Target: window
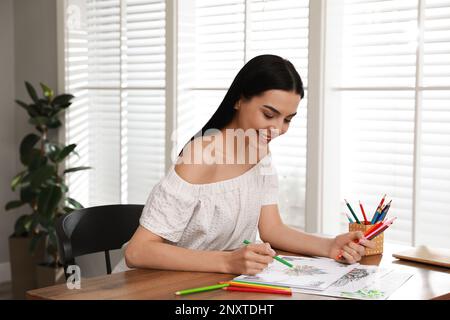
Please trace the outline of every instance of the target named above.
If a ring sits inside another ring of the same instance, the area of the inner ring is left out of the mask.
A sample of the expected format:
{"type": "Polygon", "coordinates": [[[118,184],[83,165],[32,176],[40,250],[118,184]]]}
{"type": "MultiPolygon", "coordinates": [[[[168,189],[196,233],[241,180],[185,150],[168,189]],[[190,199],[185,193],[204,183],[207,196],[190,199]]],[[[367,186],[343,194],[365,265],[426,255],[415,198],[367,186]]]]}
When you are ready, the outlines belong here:
{"type": "Polygon", "coordinates": [[[68,161],[90,166],[94,169],[78,174],[74,174],[69,181],[71,193],[86,206],[116,203],[144,203],[153,185],[164,175],[165,125],[165,0],[128,0],[124,1],[68,0],[66,4],[66,34],[65,38],[66,90],[76,96],[76,101],[67,114],[66,123],[67,139],[69,143],[77,143],[80,157],[74,157],[68,161]]]}
{"type": "MultiPolygon", "coordinates": [[[[341,76],[337,88],[341,95],[342,111],[342,153],[341,198],[351,198],[356,210],[359,199],[363,202],[371,216],[384,192],[393,200],[390,215],[399,217],[394,228],[386,234],[387,240],[410,244],[425,244],[437,247],[449,247],[448,227],[450,220],[448,209],[450,205],[450,110],[448,106],[450,95],[450,40],[448,36],[450,29],[450,1],[431,0],[413,1],[394,0],[388,1],[346,0],[343,5],[342,60],[341,76]]],[[[347,210],[342,203],[341,211],[347,210]]],[[[345,228],[343,222],[341,232],[345,228]]]]}
{"type": "MultiPolygon", "coordinates": [[[[179,11],[180,18],[179,27],[179,77],[178,128],[184,128],[178,134],[179,150],[207,122],[219,105],[236,74],[247,61],[260,54],[277,54],[291,61],[299,72],[305,85],[307,85],[308,51],[309,1],[289,0],[235,0],[221,1],[197,0],[195,1],[181,1],[179,11]]],[[[306,122],[307,100],[305,95],[299,106],[298,115],[293,119],[287,134],[271,142],[271,151],[279,174],[280,190],[280,210],[286,222],[304,229],[306,158],[306,122]]]]}
{"type": "Polygon", "coordinates": [[[280,181],[280,211],[288,224],[303,228],[307,217],[309,231],[321,231],[331,234],[347,230],[343,199],[348,198],[356,209],[360,199],[370,217],[384,192],[393,200],[390,215],[400,218],[386,236],[388,240],[409,244],[426,244],[439,247],[449,247],[450,167],[450,0],[346,0],[342,1],[264,0],[66,0],[65,57],[65,89],[77,97],[66,118],[67,143],[78,143],[79,157],[70,158],[69,165],[89,165],[94,169],[71,176],[69,182],[72,195],[86,205],[113,203],[143,203],[154,185],[166,172],[170,145],[173,157],[208,120],[219,105],[238,70],[254,56],[266,53],[278,54],[288,59],[297,67],[306,87],[306,94],[287,134],[270,144],[280,181]],[[306,163],[307,131],[313,139],[309,139],[308,167],[306,163]],[[305,214],[306,192],[309,204],[305,214]]]}

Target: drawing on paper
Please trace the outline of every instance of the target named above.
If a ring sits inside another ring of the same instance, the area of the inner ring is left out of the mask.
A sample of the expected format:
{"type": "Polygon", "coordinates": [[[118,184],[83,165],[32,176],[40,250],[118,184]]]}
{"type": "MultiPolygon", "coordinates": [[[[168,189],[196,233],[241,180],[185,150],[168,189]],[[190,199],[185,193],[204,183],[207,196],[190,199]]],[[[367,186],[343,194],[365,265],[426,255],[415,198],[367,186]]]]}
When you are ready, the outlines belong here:
{"type": "Polygon", "coordinates": [[[292,268],[285,270],[286,274],[287,274],[291,276],[299,276],[306,275],[310,276],[324,274],[328,274],[325,271],[314,266],[308,265],[298,265],[293,268],[292,268]]]}
{"type": "Polygon", "coordinates": [[[291,257],[293,256],[281,256],[282,258],[291,262],[295,267],[289,268],[282,264],[276,261],[272,263],[264,270],[260,273],[254,276],[244,275],[237,277],[236,280],[248,281],[253,282],[288,286],[300,288],[308,288],[312,290],[323,290],[338,280],[355,267],[353,266],[346,266],[346,268],[335,268],[340,264],[331,259],[325,258],[291,257]]]}
{"type": "Polygon", "coordinates": [[[385,292],[384,292],[377,290],[359,290],[355,292],[343,292],[341,293],[343,297],[353,298],[368,299],[379,299],[385,296],[385,292]]]}
{"type": "Polygon", "coordinates": [[[360,268],[356,268],[351,271],[345,275],[333,284],[334,287],[342,287],[352,282],[360,281],[366,278],[370,275],[369,271],[366,269],[360,268]]]}

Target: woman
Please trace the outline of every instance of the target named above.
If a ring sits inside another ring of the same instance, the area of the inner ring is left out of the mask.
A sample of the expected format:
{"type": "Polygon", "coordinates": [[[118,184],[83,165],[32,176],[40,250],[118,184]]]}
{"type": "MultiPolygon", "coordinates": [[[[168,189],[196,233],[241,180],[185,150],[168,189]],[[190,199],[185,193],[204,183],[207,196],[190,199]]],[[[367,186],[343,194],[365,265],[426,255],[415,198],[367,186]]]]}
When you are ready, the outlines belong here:
{"type": "Polygon", "coordinates": [[[364,255],[365,247],[374,248],[373,242],[363,239],[359,245],[353,241],[363,237],[361,232],[346,233],[331,239],[309,234],[290,228],[282,222],[277,206],[278,180],[271,162],[271,156],[268,145],[272,139],[287,132],[291,120],[296,115],[298,106],[304,94],[302,81],[294,67],[289,61],[273,55],[262,55],[252,59],[240,70],[216,112],[197,135],[188,142],[167,174],[151,191],[140,220],[140,225],[127,246],[125,253],[126,262],[129,267],[150,268],[174,270],[214,272],[255,275],[272,263],[275,252],[272,248],[303,254],[328,257],[334,259],[341,254],[340,262],[355,263],[364,255]],[[243,246],[243,240],[255,242],[257,230],[263,243],[243,246]]]}

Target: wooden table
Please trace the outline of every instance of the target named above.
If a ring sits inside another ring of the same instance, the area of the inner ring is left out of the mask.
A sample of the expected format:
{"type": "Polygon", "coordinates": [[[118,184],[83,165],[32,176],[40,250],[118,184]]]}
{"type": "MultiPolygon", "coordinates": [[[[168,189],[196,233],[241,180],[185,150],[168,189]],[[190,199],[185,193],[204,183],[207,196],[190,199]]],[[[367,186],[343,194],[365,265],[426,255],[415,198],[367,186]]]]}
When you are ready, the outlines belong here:
{"type": "MultiPolygon", "coordinates": [[[[232,279],[235,275],[227,274],[154,270],[133,270],[125,272],[86,279],[81,278],[81,289],[70,289],[64,284],[28,291],[27,299],[134,299],[195,300],[199,299],[226,300],[246,300],[285,299],[301,300],[338,299],[332,297],[295,293],[291,297],[271,294],[231,292],[218,290],[182,296],[176,296],[174,292],[188,288],[210,285],[232,279]]],[[[450,299],[450,269],[417,263],[398,260],[392,257],[392,253],[406,249],[409,247],[387,244],[383,255],[366,257],[360,263],[367,265],[377,265],[394,269],[407,271],[414,274],[407,282],[389,297],[389,299],[401,300],[430,299],[450,299]]],[[[279,254],[292,254],[286,252],[278,251],[279,254]]]]}

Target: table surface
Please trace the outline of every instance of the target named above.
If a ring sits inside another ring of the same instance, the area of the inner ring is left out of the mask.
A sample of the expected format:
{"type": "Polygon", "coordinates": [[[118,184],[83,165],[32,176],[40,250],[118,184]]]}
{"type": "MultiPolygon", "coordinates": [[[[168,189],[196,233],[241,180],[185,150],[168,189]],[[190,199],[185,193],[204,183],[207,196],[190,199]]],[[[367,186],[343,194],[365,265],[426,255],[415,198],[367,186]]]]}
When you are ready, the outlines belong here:
{"type": "MultiPolygon", "coordinates": [[[[151,270],[136,269],[129,271],[87,279],[81,278],[81,289],[68,289],[66,284],[62,284],[33,290],[27,292],[27,299],[63,299],[67,300],[88,299],[128,299],[195,300],[199,299],[204,300],[208,299],[215,300],[254,300],[277,299],[287,300],[336,299],[340,298],[298,293],[294,293],[290,296],[271,294],[232,292],[218,290],[181,296],[176,296],[174,292],[185,289],[215,284],[220,281],[228,281],[237,275],[215,273],[151,270]]],[[[364,257],[359,263],[366,265],[376,265],[397,270],[403,270],[414,274],[409,280],[392,294],[389,299],[404,300],[450,299],[450,269],[418,263],[400,260],[392,257],[392,253],[407,249],[408,247],[391,244],[385,244],[385,252],[381,255],[364,257]]],[[[287,252],[277,251],[278,254],[295,255],[287,252]]]]}

